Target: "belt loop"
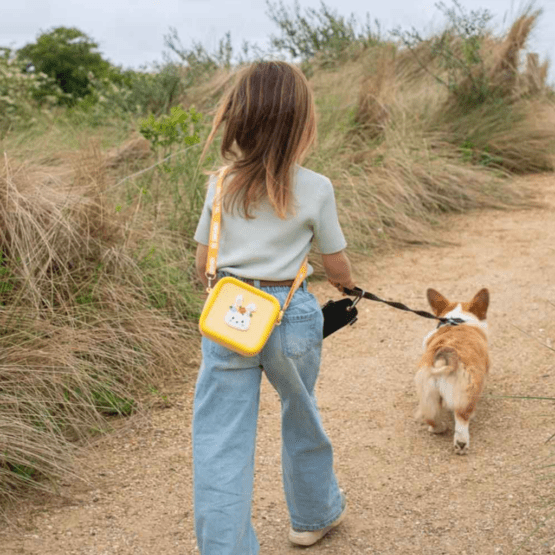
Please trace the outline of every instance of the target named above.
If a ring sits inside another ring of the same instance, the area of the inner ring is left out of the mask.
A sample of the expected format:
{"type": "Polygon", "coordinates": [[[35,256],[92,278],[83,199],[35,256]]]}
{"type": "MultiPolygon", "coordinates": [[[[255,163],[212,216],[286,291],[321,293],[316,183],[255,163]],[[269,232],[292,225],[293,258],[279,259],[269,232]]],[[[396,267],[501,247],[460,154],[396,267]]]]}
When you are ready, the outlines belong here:
{"type": "Polygon", "coordinates": [[[259,289],[261,288],[260,281],[261,280],[255,279],[253,280],[254,284],[254,287],[259,289]]]}
{"type": "Polygon", "coordinates": [[[303,279],[302,286],[304,292],[308,291],[308,287],[306,279],[304,281],[303,279]]]}

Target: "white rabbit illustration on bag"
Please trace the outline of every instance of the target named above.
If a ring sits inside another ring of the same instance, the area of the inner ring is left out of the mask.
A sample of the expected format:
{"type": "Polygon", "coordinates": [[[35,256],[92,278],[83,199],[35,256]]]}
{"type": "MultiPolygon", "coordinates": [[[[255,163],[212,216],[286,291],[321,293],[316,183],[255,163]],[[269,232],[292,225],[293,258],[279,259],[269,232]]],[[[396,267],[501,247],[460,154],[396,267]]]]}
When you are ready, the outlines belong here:
{"type": "Polygon", "coordinates": [[[256,311],[256,307],[254,303],[250,303],[245,307],[242,306],[243,300],[243,295],[237,295],[235,303],[229,310],[224,319],[225,323],[232,327],[241,331],[246,331],[249,329],[252,313],[256,311]]]}

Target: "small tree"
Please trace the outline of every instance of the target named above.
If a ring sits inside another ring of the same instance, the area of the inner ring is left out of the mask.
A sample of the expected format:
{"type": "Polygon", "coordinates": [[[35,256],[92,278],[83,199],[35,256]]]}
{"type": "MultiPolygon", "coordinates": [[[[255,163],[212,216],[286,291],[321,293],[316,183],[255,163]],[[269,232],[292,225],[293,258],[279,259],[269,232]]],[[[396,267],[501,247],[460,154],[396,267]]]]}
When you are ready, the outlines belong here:
{"type": "MultiPolygon", "coordinates": [[[[110,76],[111,64],[102,58],[101,54],[94,51],[98,48],[98,44],[85,34],[76,28],[58,27],[49,32],[42,33],[37,39],[36,43],[26,45],[17,51],[19,61],[29,60],[32,64],[27,64],[24,71],[30,72],[30,65],[34,66],[36,72],[41,72],[55,79],[62,90],[72,96],[68,99],[60,99],[60,104],[74,105],[78,99],[86,97],[90,93],[88,73],[93,72],[97,77],[110,76]]],[[[36,91],[34,95],[37,100],[44,96],[52,93],[41,88],[36,91]]]]}

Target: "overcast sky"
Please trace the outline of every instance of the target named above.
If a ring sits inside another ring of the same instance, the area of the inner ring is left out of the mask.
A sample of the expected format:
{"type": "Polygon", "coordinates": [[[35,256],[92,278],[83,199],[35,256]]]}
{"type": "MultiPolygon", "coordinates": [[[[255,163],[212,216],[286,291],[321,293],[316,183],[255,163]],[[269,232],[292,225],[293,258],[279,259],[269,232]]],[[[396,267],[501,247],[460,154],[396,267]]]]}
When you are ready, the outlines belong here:
{"type": "MultiPolygon", "coordinates": [[[[164,63],[163,52],[168,53],[173,61],[179,60],[164,44],[164,35],[170,35],[170,27],[175,27],[183,48],[191,47],[193,41],[200,42],[212,53],[227,31],[231,32],[232,44],[238,49],[244,40],[267,48],[269,35],[280,33],[267,14],[266,2],[261,0],[95,0],[88,2],[73,0],[0,0],[0,6],[4,7],[0,21],[0,45],[17,49],[35,41],[40,33],[59,26],[76,27],[97,42],[102,56],[113,64],[135,69],[146,66],[151,68],[153,62],[164,63]]],[[[326,0],[325,4],[340,15],[347,16],[354,14],[364,23],[368,12],[372,23],[378,19],[383,33],[397,27],[408,31],[413,27],[425,34],[441,27],[446,19],[436,5],[436,0],[391,0],[371,2],[367,0],[326,0]]],[[[528,49],[539,53],[542,61],[547,56],[555,65],[555,0],[536,0],[535,8],[543,8],[544,12],[529,42],[528,49]]],[[[501,33],[524,6],[522,0],[458,0],[467,11],[487,8],[494,17],[491,24],[501,33]]],[[[320,8],[320,0],[300,0],[301,11],[308,7],[320,8]]],[[[555,82],[555,70],[552,66],[549,77],[551,83],[555,82]]],[[[443,0],[448,7],[453,7],[452,0],[443,0]]],[[[285,6],[293,6],[293,0],[285,0],[285,6]]]]}

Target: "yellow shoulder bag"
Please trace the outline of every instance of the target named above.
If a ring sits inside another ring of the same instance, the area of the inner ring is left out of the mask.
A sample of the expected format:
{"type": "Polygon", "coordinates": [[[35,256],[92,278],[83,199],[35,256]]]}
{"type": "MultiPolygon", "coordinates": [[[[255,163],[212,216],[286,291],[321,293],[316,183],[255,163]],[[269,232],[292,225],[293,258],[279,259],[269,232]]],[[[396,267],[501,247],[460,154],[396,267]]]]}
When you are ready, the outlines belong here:
{"type": "Polygon", "coordinates": [[[223,182],[227,173],[224,169],[220,175],[217,183],[213,204],[206,272],[208,280],[208,296],[200,316],[199,327],[202,335],[243,356],[254,356],[262,350],[275,326],[280,325],[283,315],[296,291],[306,277],[308,256],[304,260],[282,308],[277,298],[238,279],[231,277],[223,277],[212,289],[212,282],[216,279],[217,259],[221,221],[221,203],[223,182]]]}

